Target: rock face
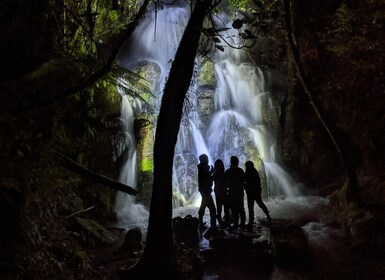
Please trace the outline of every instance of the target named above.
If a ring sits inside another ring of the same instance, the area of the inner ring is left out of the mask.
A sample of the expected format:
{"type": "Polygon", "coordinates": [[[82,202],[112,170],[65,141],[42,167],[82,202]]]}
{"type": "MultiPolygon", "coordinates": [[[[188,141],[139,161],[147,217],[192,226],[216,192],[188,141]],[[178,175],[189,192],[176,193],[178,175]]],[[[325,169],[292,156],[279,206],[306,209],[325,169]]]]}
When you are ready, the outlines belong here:
{"type": "Polygon", "coordinates": [[[215,77],[215,71],[214,69],[215,65],[212,61],[208,59],[204,59],[201,65],[198,78],[198,85],[201,87],[213,88],[215,85],[216,80],[215,77]]]}
{"type": "Polygon", "coordinates": [[[135,82],[135,86],[140,89],[143,88],[144,90],[139,93],[139,96],[146,102],[150,103],[152,98],[152,93],[158,85],[161,70],[158,64],[151,62],[146,61],[142,61],[132,70],[138,75],[135,82]],[[145,89],[149,89],[146,91],[145,89]]]}
{"type": "Polygon", "coordinates": [[[146,61],[142,61],[132,70],[138,75],[135,82],[136,87],[142,90],[138,93],[141,101],[140,112],[138,112],[134,120],[128,120],[134,122],[134,130],[137,147],[136,146],[137,154],[138,167],[137,169],[138,191],[137,200],[147,206],[149,206],[150,202],[153,178],[153,148],[155,133],[155,129],[157,100],[153,94],[159,85],[159,81],[161,69],[158,64],[146,61]]]}
{"type": "Polygon", "coordinates": [[[137,117],[134,122],[135,134],[137,141],[138,170],[137,171],[138,180],[138,184],[137,188],[139,193],[136,197],[138,202],[139,201],[148,207],[150,205],[150,201],[152,189],[153,177],[153,156],[154,132],[154,126],[149,117],[144,116],[142,117],[137,117]]]}
{"type": "Polygon", "coordinates": [[[215,108],[214,99],[215,94],[213,90],[205,89],[201,89],[198,98],[197,107],[197,111],[200,116],[201,116],[202,124],[200,124],[204,127],[206,127],[211,116],[214,112],[215,108]]]}

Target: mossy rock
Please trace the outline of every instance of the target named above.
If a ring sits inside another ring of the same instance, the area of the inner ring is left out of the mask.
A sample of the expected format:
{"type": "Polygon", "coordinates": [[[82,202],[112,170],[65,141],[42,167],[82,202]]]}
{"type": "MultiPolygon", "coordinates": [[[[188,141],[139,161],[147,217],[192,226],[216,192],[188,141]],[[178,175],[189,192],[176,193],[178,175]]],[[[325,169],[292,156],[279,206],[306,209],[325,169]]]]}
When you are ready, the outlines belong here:
{"type": "Polygon", "coordinates": [[[153,170],[153,156],[154,134],[154,127],[151,121],[146,117],[142,117],[135,119],[134,125],[135,129],[135,135],[137,140],[139,153],[139,165],[140,171],[144,172],[153,170]]]}
{"type": "Polygon", "coordinates": [[[201,116],[207,116],[211,115],[214,111],[215,110],[214,97],[214,91],[210,90],[205,90],[207,91],[203,91],[199,94],[198,101],[198,112],[200,115],[201,116]]]}
{"type": "Polygon", "coordinates": [[[137,85],[134,86],[137,88],[144,88],[144,87],[148,89],[148,91],[144,91],[140,93],[140,97],[146,102],[150,102],[150,101],[153,96],[151,92],[153,92],[159,82],[160,75],[161,71],[160,66],[157,64],[152,62],[144,61],[145,62],[140,62],[136,68],[135,67],[134,71],[138,76],[136,80],[137,85]]]}
{"type": "Polygon", "coordinates": [[[215,75],[215,63],[210,60],[204,60],[202,64],[199,72],[198,83],[199,86],[210,87],[210,88],[214,87],[216,82],[215,75]]]}

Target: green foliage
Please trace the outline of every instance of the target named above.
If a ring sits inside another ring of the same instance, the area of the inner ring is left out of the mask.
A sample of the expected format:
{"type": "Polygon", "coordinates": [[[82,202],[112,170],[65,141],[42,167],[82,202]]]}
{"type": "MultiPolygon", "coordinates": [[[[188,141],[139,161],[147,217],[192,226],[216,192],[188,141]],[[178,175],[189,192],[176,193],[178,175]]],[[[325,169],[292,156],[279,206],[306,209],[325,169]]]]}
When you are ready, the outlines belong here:
{"type": "Polygon", "coordinates": [[[235,15],[236,11],[245,12],[250,14],[255,11],[256,7],[256,6],[252,0],[226,0],[227,4],[230,11],[233,11],[233,16],[235,15]]]}
{"type": "Polygon", "coordinates": [[[340,6],[330,18],[323,33],[319,34],[321,42],[323,43],[325,48],[339,57],[347,57],[366,52],[377,52],[381,53],[381,46],[383,43],[374,33],[382,28],[380,23],[384,21],[385,17],[383,13],[379,13],[375,3],[368,1],[363,6],[364,8],[351,7],[344,3],[340,6]],[[367,16],[368,13],[372,16],[367,16]]]}
{"type": "Polygon", "coordinates": [[[352,13],[348,8],[346,4],[344,3],[337,9],[331,22],[331,26],[327,31],[323,38],[323,42],[326,43],[327,49],[333,52],[338,56],[344,56],[351,52],[349,44],[346,44],[346,41],[350,41],[351,39],[353,28],[353,17],[352,13]]]}
{"type": "Polygon", "coordinates": [[[345,3],[343,3],[337,10],[335,14],[336,20],[335,18],[335,23],[337,27],[336,31],[341,32],[352,32],[353,15],[352,14],[345,3]]]}
{"type": "Polygon", "coordinates": [[[113,7],[111,1],[103,0],[89,0],[85,1],[75,0],[66,0],[64,3],[63,28],[64,34],[64,48],[75,56],[100,56],[100,48],[123,29],[131,19],[138,7],[139,1],[134,0],[128,1],[118,1],[118,7],[113,7]]]}
{"type": "Polygon", "coordinates": [[[215,50],[223,51],[227,47],[238,49],[243,49],[249,51],[253,56],[253,60],[258,59],[257,63],[266,65],[273,67],[271,62],[275,59],[282,60],[282,56],[278,50],[277,42],[282,41],[283,33],[283,24],[284,14],[282,4],[282,0],[268,1],[228,0],[225,4],[227,14],[233,19],[232,27],[218,26],[217,24],[207,27],[210,24],[206,23],[203,29],[200,44],[199,51],[201,55],[206,57],[211,58],[215,50]],[[227,31],[232,28],[238,30],[238,35],[233,36],[229,36],[227,31]]]}
{"type": "Polygon", "coordinates": [[[266,1],[268,0],[227,0],[226,2],[226,6],[229,10],[230,11],[230,15],[234,18],[236,18],[239,13],[240,13],[244,15],[246,14],[250,16],[253,15],[254,17],[258,17],[264,14],[269,11],[274,10],[281,6],[282,0],[266,1]]]}

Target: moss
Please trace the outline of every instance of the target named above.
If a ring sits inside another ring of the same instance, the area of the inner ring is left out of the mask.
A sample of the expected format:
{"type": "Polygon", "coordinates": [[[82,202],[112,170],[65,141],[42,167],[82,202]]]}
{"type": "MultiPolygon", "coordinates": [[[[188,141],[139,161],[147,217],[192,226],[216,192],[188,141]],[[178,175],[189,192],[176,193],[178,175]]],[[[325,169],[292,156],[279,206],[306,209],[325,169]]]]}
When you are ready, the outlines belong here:
{"type": "Polygon", "coordinates": [[[205,60],[202,64],[199,74],[199,85],[202,86],[214,87],[215,85],[216,80],[215,79],[215,67],[214,69],[215,64],[210,60],[205,60]]]}
{"type": "Polygon", "coordinates": [[[153,170],[153,149],[154,137],[153,135],[154,131],[154,127],[151,121],[151,116],[142,116],[135,119],[134,123],[135,129],[135,133],[138,144],[139,156],[139,163],[140,171],[144,172],[153,170]]]}
{"type": "Polygon", "coordinates": [[[159,82],[160,72],[161,71],[159,65],[151,62],[141,62],[138,66],[134,71],[137,75],[134,80],[133,86],[139,90],[139,95],[142,100],[147,103],[150,103],[153,96],[152,92],[154,91],[157,84],[159,82]]]}
{"type": "Polygon", "coordinates": [[[144,171],[144,172],[148,171],[152,171],[154,167],[153,164],[153,160],[151,159],[146,159],[146,158],[141,161],[141,170],[139,171],[144,171]]]}

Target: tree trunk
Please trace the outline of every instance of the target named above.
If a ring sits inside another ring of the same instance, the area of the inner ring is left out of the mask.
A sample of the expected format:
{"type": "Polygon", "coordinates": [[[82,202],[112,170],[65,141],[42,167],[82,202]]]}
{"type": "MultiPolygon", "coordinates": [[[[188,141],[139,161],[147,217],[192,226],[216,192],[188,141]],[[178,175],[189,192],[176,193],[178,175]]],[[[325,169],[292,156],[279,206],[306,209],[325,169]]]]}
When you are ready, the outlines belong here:
{"type": "Polygon", "coordinates": [[[174,152],[181,120],[184,100],[189,87],[193,73],[194,63],[198,47],[203,21],[209,10],[211,0],[198,1],[196,3],[193,11],[183,35],[174,59],[164,91],[157,124],[154,148],[154,179],[147,238],[144,255],[140,262],[133,270],[135,275],[141,279],[180,279],[175,271],[175,258],[173,246],[172,219],[172,172],[174,152]]]}

